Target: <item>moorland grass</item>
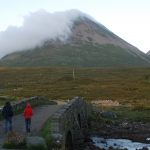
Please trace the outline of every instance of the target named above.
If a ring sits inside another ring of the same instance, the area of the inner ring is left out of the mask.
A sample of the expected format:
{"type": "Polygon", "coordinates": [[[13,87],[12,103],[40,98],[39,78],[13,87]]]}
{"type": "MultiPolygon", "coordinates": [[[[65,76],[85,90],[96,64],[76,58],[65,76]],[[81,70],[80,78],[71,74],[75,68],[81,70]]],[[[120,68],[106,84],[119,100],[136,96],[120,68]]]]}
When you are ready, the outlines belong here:
{"type": "MultiPolygon", "coordinates": [[[[118,117],[117,121],[119,119],[123,120],[127,120],[133,122],[135,121],[140,122],[150,122],[150,114],[149,116],[150,111],[150,107],[142,107],[134,106],[130,107],[114,106],[113,107],[109,106],[96,106],[95,108],[106,111],[113,111],[116,115],[118,117]]],[[[101,120],[106,121],[108,120],[105,120],[105,118],[101,120]]]]}
{"type": "Polygon", "coordinates": [[[7,95],[8,96],[0,96],[0,107],[4,106],[5,104],[9,99],[10,103],[14,103],[19,101],[20,100],[25,99],[21,97],[15,97],[7,95]]]}
{"type": "MultiPolygon", "coordinates": [[[[0,67],[0,78],[1,80],[0,85],[0,89],[4,89],[7,91],[0,91],[0,97],[12,98],[14,100],[11,102],[17,101],[21,99],[27,98],[35,96],[39,96],[45,98],[55,100],[61,99],[62,100],[66,100],[71,99],[76,96],[83,97],[85,101],[89,102],[92,100],[107,100],[118,101],[123,104],[129,103],[133,105],[140,104],[140,106],[142,101],[143,103],[150,107],[150,78],[149,80],[150,72],[150,67],[123,67],[101,68],[86,68],[64,67],[34,67],[30,68],[22,67],[14,68],[4,67],[0,67]],[[73,69],[75,74],[75,80],[74,82],[73,75],[73,69]]],[[[5,101],[6,100],[0,99],[0,106],[4,105],[5,101]]]]}
{"type": "Polygon", "coordinates": [[[113,121],[115,122],[119,122],[115,119],[111,118],[105,118],[92,114],[91,113],[88,117],[88,120],[91,121],[99,121],[97,122],[101,121],[109,123],[113,121]]]}

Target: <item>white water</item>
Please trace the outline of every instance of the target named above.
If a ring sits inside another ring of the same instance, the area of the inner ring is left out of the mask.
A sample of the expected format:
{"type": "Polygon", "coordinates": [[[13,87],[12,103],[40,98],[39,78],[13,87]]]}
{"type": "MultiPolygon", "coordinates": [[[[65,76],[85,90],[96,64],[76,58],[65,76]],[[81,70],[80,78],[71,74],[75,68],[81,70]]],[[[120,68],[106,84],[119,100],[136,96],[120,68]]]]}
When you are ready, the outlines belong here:
{"type": "Polygon", "coordinates": [[[150,144],[141,143],[137,142],[132,142],[131,140],[121,139],[105,139],[97,137],[91,137],[91,138],[95,143],[94,145],[99,147],[102,148],[106,148],[104,149],[108,150],[108,147],[112,146],[114,148],[127,148],[129,150],[135,150],[136,148],[138,149],[142,149],[140,148],[146,147],[150,150],[150,144]],[[101,143],[101,141],[105,141],[107,142],[107,146],[106,143],[101,143]],[[118,144],[115,146],[114,143],[118,144]]]}

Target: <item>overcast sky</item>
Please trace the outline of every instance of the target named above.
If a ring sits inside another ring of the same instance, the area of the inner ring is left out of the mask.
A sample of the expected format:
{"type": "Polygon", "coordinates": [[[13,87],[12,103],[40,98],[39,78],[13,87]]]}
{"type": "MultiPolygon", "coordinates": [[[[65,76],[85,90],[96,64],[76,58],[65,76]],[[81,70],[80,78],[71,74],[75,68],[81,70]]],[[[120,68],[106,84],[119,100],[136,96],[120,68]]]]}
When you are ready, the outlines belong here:
{"type": "MultiPolygon", "coordinates": [[[[0,0],[0,41],[2,44],[2,37],[3,39],[2,33],[8,32],[8,27],[10,31],[10,26],[16,29],[17,27],[20,31],[22,26],[25,22],[25,16],[31,16],[31,14],[36,14],[43,9],[44,12],[51,13],[63,11],[73,9],[77,9],[95,18],[95,19],[117,35],[138,48],[145,53],[150,50],[150,0],[0,0]]],[[[3,41],[3,45],[0,49],[0,57],[5,54],[3,51],[3,47],[5,43],[3,41]]],[[[18,37],[22,33],[18,33],[18,37]]],[[[70,30],[67,30],[69,35],[70,30]]],[[[71,22],[68,23],[71,25],[71,22]]],[[[33,16],[29,18],[33,18],[33,16]]],[[[29,23],[29,19],[28,20],[29,23]]]]}

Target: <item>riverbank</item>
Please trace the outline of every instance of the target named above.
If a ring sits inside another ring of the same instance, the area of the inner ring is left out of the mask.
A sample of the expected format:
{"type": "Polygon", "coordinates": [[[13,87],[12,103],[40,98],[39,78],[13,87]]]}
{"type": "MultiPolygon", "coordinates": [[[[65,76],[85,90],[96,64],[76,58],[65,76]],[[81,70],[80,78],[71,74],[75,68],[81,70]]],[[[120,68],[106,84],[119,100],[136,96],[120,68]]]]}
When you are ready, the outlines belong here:
{"type": "MultiPolygon", "coordinates": [[[[102,118],[100,114],[101,114],[102,110],[101,112],[100,109],[98,114],[94,113],[97,112],[99,111],[98,110],[94,111],[92,116],[90,116],[89,121],[89,129],[87,129],[87,132],[85,141],[85,145],[86,149],[100,150],[101,148],[96,147],[91,137],[96,137],[103,138],[104,140],[99,141],[107,144],[105,139],[121,139],[125,139],[133,141],[131,142],[150,143],[150,124],[149,119],[144,121],[143,120],[144,118],[138,121],[136,121],[136,119],[128,117],[124,117],[120,116],[116,119],[112,119],[102,118]]],[[[147,150],[146,146],[143,150],[147,150]]],[[[113,149],[112,146],[110,149],[114,150],[113,149]]],[[[127,111],[126,113],[131,113],[127,111]]],[[[114,145],[116,144],[118,143],[114,143],[114,145]]],[[[136,146],[135,149],[136,150],[136,146]]],[[[104,148],[102,149],[104,150],[104,148]]]]}

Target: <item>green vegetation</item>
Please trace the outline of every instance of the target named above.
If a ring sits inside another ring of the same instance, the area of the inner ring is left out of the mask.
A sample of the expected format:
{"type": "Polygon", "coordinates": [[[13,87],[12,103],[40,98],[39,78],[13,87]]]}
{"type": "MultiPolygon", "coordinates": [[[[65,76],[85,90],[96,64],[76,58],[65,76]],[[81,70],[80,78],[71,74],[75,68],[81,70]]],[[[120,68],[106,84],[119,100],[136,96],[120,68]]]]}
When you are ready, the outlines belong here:
{"type": "Polygon", "coordinates": [[[25,138],[24,141],[22,144],[18,145],[8,144],[4,143],[2,146],[2,148],[7,149],[27,149],[26,144],[25,138]]]}
{"type": "Polygon", "coordinates": [[[87,37],[88,40],[92,42],[94,40],[90,37],[87,37]]]}
{"type": "Polygon", "coordinates": [[[52,119],[51,117],[46,123],[43,129],[42,130],[42,136],[45,140],[48,147],[51,147],[52,145],[52,137],[50,133],[50,126],[52,119]]]}
{"type": "Polygon", "coordinates": [[[28,148],[26,149],[29,150],[46,150],[48,149],[44,147],[44,146],[40,144],[37,146],[31,146],[28,148]]]}
{"type": "Polygon", "coordinates": [[[26,144],[25,139],[23,143],[19,145],[9,144],[4,143],[2,146],[2,148],[7,149],[17,149],[30,150],[45,150],[47,149],[43,147],[45,146],[39,144],[38,146],[33,146],[27,147],[26,144]]]}
{"type": "Polygon", "coordinates": [[[93,40],[91,37],[87,37],[89,41],[83,41],[80,39],[74,39],[74,46],[70,46],[70,44],[65,44],[58,46],[52,44],[50,45],[38,48],[38,47],[33,50],[24,51],[11,54],[11,55],[6,56],[2,59],[0,61],[0,67],[6,66],[13,67],[27,67],[46,66],[50,66],[55,67],[60,66],[67,67],[65,66],[84,67],[105,67],[126,66],[149,66],[150,64],[147,60],[150,60],[150,57],[145,54],[141,54],[142,58],[133,51],[129,49],[127,50],[124,49],[118,46],[116,46],[112,44],[101,45],[97,44],[92,44],[93,40]]]}
{"type": "MultiPolygon", "coordinates": [[[[116,116],[119,118],[115,121],[119,120],[118,119],[123,121],[127,120],[131,122],[137,121],[140,122],[150,122],[150,118],[149,114],[150,108],[150,104],[147,108],[145,103],[145,107],[141,106],[125,107],[110,107],[98,106],[95,108],[101,109],[99,110],[112,111],[116,114],[116,116]]],[[[101,120],[105,121],[107,122],[108,120],[111,121],[111,119],[104,120],[107,118],[101,118],[101,120]]],[[[95,119],[97,118],[92,117],[95,119]]]]}
{"type": "Polygon", "coordinates": [[[1,78],[0,87],[1,89],[5,89],[7,91],[0,91],[0,97],[3,97],[0,101],[0,106],[4,105],[6,101],[4,100],[10,99],[11,103],[27,98],[31,97],[38,96],[48,99],[55,100],[66,100],[71,99],[76,96],[84,97],[84,100],[89,102],[92,100],[109,100],[118,101],[123,104],[131,103],[129,104],[134,105],[140,104],[139,105],[145,104],[145,107],[150,106],[150,79],[145,76],[150,76],[150,67],[127,67],[105,68],[86,68],[64,67],[46,67],[24,68],[18,68],[0,67],[0,80],[1,78]],[[74,82],[73,75],[73,69],[75,76],[75,80],[74,82]]]}
{"type": "MultiPolygon", "coordinates": [[[[0,94],[0,107],[5,105],[5,104],[9,99],[10,103],[14,103],[18,101],[24,99],[22,97],[18,97],[8,96],[1,96],[0,94]]],[[[0,92],[1,94],[1,90],[0,92]]]]}
{"type": "Polygon", "coordinates": [[[88,118],[88,120],[96,121],[100,122],[99,121],[107,122],[105,123],[110,123],[112,121],[117,122],[115,123],[119,122],[115,119],[107,118],[100,117],[96,115],[89,115],[88,118]]]}
{"type": "Polygon", "coordinates": [[[51,132],[50,125],[52,120],[52,116],[46,123],[43,129],[42,130],[42,137],[45,139],[48,149],[52,150],[50,149],[54,149],[58,146],[56,144],[52,143],[52,137],[50,133],[51,132]]]}
{"type": "Polygon", "coordinates": [[[128,66],[150,66],[150,57],[122,39],[107,29],[103,26],[90,20],[84,20],[80,19],[75,21],[72,30],[74,33],[66,42],[54,41],[48,41],[41,47],[37,47],[33,49],[29,49],[24,51],[16,52],[7,55],[3,57],[0,61],[0,68],[5,66],[10,67],[29,67],[46,66],[57,67],[61,66],[65,67],[69,66],[78,67],[105,67],[128,66]]]}

